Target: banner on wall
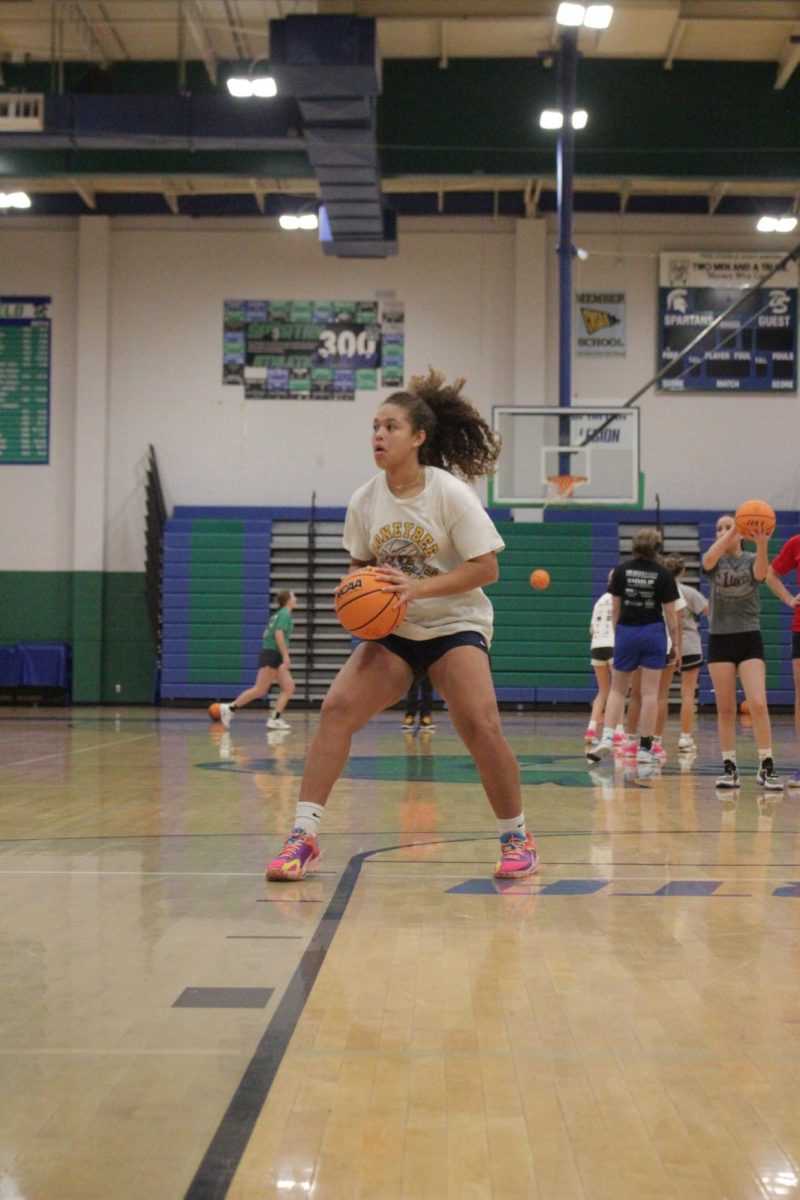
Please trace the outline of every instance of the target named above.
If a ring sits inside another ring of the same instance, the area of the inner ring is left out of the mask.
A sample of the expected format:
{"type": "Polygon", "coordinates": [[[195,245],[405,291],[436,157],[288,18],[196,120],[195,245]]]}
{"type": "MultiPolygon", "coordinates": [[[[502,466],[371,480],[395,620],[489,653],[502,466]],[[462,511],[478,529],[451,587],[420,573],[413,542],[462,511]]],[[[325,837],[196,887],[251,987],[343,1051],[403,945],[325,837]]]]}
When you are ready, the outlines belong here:
{"type": "Polygon", "coordinates": [[[749,289],[747,299],[696,348],[663,377],[658,388],[663,391],[689,391],[796,392],[798,264],[791,262],[762,287],[756,285],[783,257],[777,254],[742,254],[692,251],[661,253],[659,275],[659,369],[669,364],[709,325],[749,289]]]}
{"type": "Polygon", "coordinates": [[[51,297],[0,296],[0,465],[40,465],[49,463],[51,320],[51,297]]]}
{"type": "Polygon", "coordinates": [[[378,300],[330,301],[302,301],[232,300],[224,301],[223,384],[243,386],[247,399],[354,400],[355,391],[402,387],[404,372],[404,302],[389,297],[378,300]]]}
{"type": "Polygon", "coordinates": [[[574,325],[575,337],[575,352],[579,355],[626,355],[625,330],[625,292],[581,292],[576,294],[576,308],[574,325]]]}

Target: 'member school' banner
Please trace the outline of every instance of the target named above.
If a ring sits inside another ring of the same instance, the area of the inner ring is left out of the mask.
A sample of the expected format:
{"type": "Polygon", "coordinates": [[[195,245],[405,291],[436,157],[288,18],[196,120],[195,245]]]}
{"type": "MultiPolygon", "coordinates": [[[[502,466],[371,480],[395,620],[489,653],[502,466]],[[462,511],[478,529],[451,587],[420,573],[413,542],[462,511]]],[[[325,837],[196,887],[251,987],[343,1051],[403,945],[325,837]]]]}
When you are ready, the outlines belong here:
{"type": "Polygon", "coordinates": [[[744,392],[797,391],[797,303],[798,267],[791,262],[760,287],[760,281],[781,261],[781,254],[744,254],[692,251],[661,253],[659,276],[659,369],[670,364],[708,326],[746,292],[746,300],[664,376],[659,385],[661,391],[740,391],[744,392]]]}
{"type": "Polygon", "coordinates": [[[581,292],[576,294],[576,306],[574,327],[575,341],[575,352],[579,355],[626,355],[625,334],[625,292],[581,292]]]}

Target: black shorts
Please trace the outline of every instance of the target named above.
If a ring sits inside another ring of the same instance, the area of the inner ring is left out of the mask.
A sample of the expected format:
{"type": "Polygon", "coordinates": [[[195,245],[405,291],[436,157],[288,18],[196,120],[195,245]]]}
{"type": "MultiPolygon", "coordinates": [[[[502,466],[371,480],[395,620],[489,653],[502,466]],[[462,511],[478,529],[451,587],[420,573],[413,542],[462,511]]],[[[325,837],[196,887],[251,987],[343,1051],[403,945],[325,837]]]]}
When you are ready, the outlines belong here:
{"type": "Polygon", "coordinates": [[[610,663],[613,656],[613,646],[598,646],[590,650],[590,661],[592,664],[596,663],[601,664],[610,663]]]}
{"type": "Polygon", "coordinates": [[[702,666],[703,662],[702,654],[683,655],[680,664],[680,671],[697,669],[702,666]]]}
{"type": "Polygon", "coordinates": [[[266,667],[273,669],[277,669],[282,665],[283,659],[281,654],[277,651],[265,648],[261,650],[258,663],[259,669],[266,667]]]}
{"type": "Polygon", "coordinates": [[[794,631],[792,633],[792,659],[800,658],[800,632],[794,631]]]}
{"type": "Polygon", "coordinates": [[[708,646],[708,664],[720,662],[732,663],[737,666],[742,662],[752,659],[758,659],[765,660],[763,639],[760,631],[749,631],[740,633],[720,634],[710,634],[708,646]]]}
{"type": "Polygon", "coordinates": [[[425,674],[434,663],[446,653],[457,646],[474,645],[489,655],[488,645],[483,635],[475,631],[464,631],[424,640],[412,640],[391,634],[377,642],[401,658],[410,666],[415,676],[425,674]]]}

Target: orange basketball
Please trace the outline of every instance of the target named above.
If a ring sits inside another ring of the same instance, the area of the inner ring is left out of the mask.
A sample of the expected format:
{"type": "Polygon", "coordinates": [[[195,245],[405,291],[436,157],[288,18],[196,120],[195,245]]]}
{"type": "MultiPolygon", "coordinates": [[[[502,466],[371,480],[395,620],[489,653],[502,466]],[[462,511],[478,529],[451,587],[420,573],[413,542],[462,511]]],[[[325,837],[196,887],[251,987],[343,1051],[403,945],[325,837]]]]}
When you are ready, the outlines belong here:
{"type": "Polygon", "coordinates": [[[735,514],[735,522],[738,532],[744,537],[751,537],[755,534],[763,533],[771,535],[775,529],[776,521],[776,516],[774,511],[768,503],[757,499],[751,499],[740,505],[735,514]]]}
{"type": "Polygon", "coordinates": [[[531,573],[529,581],[532,587],[537,590],[541,590],[548,587],[551,581],[549,573],[543,569],[536,569],[531,573]]]}
{"type": "Polygon", "coordinates": [[[744,715],[750,715],[750,707],[748,701],[745,699],[741,701],[739,708],[740,713],[744,715]]]}
{"type": "Polygon", "coordinates": [[[386,585],[375,576],[374,567],[364,567],[349,574],[337,588],[335,594],[335,611],[338,619],[345,629],[359,638],[373,640],[385,637],[395,631],[405,618],[408,604],[404,601],[400,602],[394,593],[382,590],[386,585]]]}
{"type": "Polygon", "coordinates": [[[220,704],[217,702],[213,702],[208,707],[208,713],[211,720],[218,721],[220,720],[220,704]]]}

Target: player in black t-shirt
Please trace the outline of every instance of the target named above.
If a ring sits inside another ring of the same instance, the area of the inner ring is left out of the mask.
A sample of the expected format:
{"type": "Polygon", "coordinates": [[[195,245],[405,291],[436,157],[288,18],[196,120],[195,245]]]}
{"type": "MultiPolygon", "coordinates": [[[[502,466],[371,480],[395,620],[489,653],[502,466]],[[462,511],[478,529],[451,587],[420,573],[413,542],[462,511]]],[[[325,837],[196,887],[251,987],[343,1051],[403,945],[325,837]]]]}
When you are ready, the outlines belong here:
{"type": "Polygon", "coordinates": [[[586,753],[589,761],[598,761],[612,752],[613,730],[623,715],[625,699],[632,673],[641,667],[641,696],[640,739],[637,762],[653,763],[652,745],[657,717],[659,684],[662,671],[667,662],[667,627],[671,638],[673,654],[678,637],[675,601],[680,597],[672,574],[656,560],[661,544],[661,535],[655,528],[639,530],[633,539],[632,558],[620,564],[613,572],[609,586],[613,599],[612,617],[615,628],[615,639],[611,691],[606,709],[602,739],[586,753]]]}

